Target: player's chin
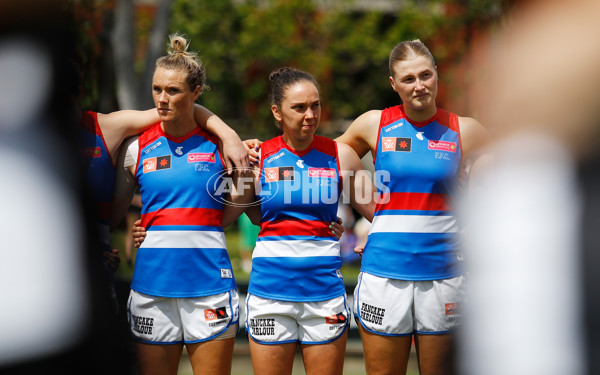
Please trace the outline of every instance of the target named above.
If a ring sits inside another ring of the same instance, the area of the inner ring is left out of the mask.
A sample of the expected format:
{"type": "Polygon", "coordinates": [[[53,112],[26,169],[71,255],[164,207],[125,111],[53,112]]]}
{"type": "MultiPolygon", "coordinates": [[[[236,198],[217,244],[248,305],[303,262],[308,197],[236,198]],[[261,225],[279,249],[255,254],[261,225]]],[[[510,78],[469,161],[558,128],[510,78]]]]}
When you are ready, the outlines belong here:
{"type": "Polygon", "coordinates": [[[303,125],[301,130],[301,134],[306,137],[309,137],[315,134],[317,127],[316,125],[303,125]]]}

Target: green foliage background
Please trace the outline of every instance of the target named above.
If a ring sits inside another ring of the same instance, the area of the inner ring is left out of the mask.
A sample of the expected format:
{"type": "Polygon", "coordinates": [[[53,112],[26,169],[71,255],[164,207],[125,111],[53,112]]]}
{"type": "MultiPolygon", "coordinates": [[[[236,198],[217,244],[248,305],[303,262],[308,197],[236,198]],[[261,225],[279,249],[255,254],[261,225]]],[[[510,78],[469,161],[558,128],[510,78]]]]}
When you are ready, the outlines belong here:
{"type": "MultiPolygon", "coordinates": [[[[341,0],[328,7],[307,0],[207,0],[201,1],[175,0],[172,17],[172,32],[179,31],[191,38],[191,50],[198,51],[207,69],[211,88],[199,101],[228,121],[244,138],[257,137],[264,139],[276,133],[267,99],[269,72],[280,66],[292,66],[311,72],[320,82],[325,125],[329,120],[353,119],[366,110],[399,104],[398,96],[388,87],[388,53],[400,41],[418,38],[427,43],[432,40],[447,40],[452,43],[432,43],[432,51],[436,59],[445,63],[458,58],[466,48],[465,27],[473,19],[484,19],[493,13],[492,0],[468,1],[433,0],[429,1],[407,0],[396,11],[359,10],[351,6],[351,0],[341,0]],[[452,17],[448,17],[448,11],[457,13],[452,17]]],[[[325,126],[321,132],[334,133],[335,129],[325,126]]]]}
{"type": "MultiPolygon", "coordinates": [[[[454,84],[458,75],[448,69],[459,65],[470,45],[473,33],[495,27],[511,0],[405,0],[389,1],[394,6],[386,10],[363,6],[369,1],[349,0],[173,0],[170,19],[170,33],[178,31],[187,35],[191,40],[190,50],[198,52],[207,68],[211,90],[202,95],[199,102],[218,114],[244,138],[269,138],[277,133],[267,100],[268,76],[273,69],[283,66],[292,66],[311,72],[320,83],[323,108],[321,134],[335,135],[345,128],[337,125],[342,120],[351,120],[369,109],[379,109],[398,104],[400,99],[390,88],[388,80],[388,54],[399,41],[418,38],[427,44],[436,59],[440,73],[439,105],[445,107],[448,97],[456,98],[462,95],[462,84],[454,84]]],[[[116,0],[72,0],[79,21],[80,39],[78,47],[84,69],[85,83],[81,107],[102,112],[117,110],[110,38],[116,0]]],[[[155,16],[147,7],[137,8],[133,23],[135,30],[135,69],[138,74],[151,67],[144,66],[149,33],[155,16]]],[[[454,104],[451,110],[460,111],[462,115],[474,115],[454,104]]],[[[168,39],[165,34],[165,53],[168,39]]]]}

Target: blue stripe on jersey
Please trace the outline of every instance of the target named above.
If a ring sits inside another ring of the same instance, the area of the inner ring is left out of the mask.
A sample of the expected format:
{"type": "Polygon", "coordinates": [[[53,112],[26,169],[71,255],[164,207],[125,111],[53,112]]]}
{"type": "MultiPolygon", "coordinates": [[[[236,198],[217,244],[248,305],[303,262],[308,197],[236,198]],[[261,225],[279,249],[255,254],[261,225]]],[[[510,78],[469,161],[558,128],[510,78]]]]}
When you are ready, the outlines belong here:
{"type": "Polygon", "coordinates": [[[174,244],[168,244],[163,247],[141,247],[137,253],[132,289],[149,295],[169,297],[195,297],[212,295],[228,291],[236,287],[234,277],[221,277],[222,270],[227,270],[224,274],[232,274],[232,266],[226,250],[226,243],[218,236],[210,236],[201,232],[222,232],[222,226],[202,225],[202,218],[184,216],[189,225],[174,225],[182,220],[181,215],[189,215],[190,209],[207,209],[222,216],[223,204],[216,199],[216,186],[210,183],[212,177],[224,171],[217,146],[204,131],[198,128],[183,137],[174,139],[166,135],[158,124],[139,136],[139,158],[136,173],[142,200],[142,218],[148,220],[147,230],[161,232],[156,234],[160,238],[168,238],[169,231],[197,231],[198,237],[191,241],[187,241],[189,236],[179,242],[192,245],[198,243],[197,247],[178,247],[174,244]],[[201,248],[204,238],[214,246],[210,248],[201,248]],[[153,221],[166,224],[151,225],[153,221]]]}
{"type": "Polygon", "coordinates": [[[194,135],[179,144],[165,137],[161,137],[140,148],[140,154],[142,159],[138,164],[137,176],[140,186],[142,197],[147,197],[142,208],[142,215],[165,207],[173,208],[196,207],[222,209],[222,202],[216,194],[216,188],[220,185],[211,183],[216,181],[210,178],[223,170],[218,151],[217,146],[203,137],[194,135]],[[155,157],[170,156],[171,168],[143,173],[143,161],[155,157]],[[215,162],[189,162],[188,154],[215,154],[215,162]],[[144,188],[153,191],[162,190],[160,194],[144,194],[144,188]],[[183,144],[182,156],[172,152],[183,144]],[[160,185],[168,184],[167,190],[160,185]]]}
{"type": "Polygon", "coordinates": [[[463,271],[459,264],[458,251],[448,251],[449,247],[458,248],[458,237],[453,233],[441,234],[435,237],[427,233],[386,233],[371,233],[368,240],[370,245],[364,251],[361,266],[362,271],[382,277],[405,280],[433,280],[449,278],[461,275],[463,271]],[[417,274],[413,271],[421,269],[427,264],[427,274],[417,274]],[[390,243],[402,244],[390,248],[390,243]]]}
{"type": "MultiPolygon", "coordinates": [[[[301,220],[315,220],[315,210],[310,209],[311,213],[303,213],[298,211],[298,206],[294,206],[293,209],[289,205],[285,205],[282,203],[283,207],[278,211],[273,208],[267,211],[272,219],[271,221],[276,221],[288,219],[301,220]]],[[[321,219],[329,223],[336,220],[336,216],[337,211],[331,216],[330,209],[323,209],[323,214],[327,216],[321,219]]],[[[335,205],[336,211],[337,209],[337,202],[335,205]]],[[[301,204],[299,207],[303,207],[301,204]]]]}
{"type": "MultiPolygon", "coordinates": [[[[378,192],[435,194],[449,197],[453,194],[462,157],[457,116],[439,108],[435,117],[427,122],[413,124],[407,120],[402,105],[385,109],[382,113],[375,162],[376,173],[387,173],[389,177],[376,180],[378,192]]],[[[418,219],[416,216],[454,216],[450,211],[419,209],[415,210],[378,208],[375,217],[393,216],[398,222],[397,226],[392,225],[390,220],[384,220],[385,230],[380,232],[374,220],[364,251],[361,270],[377,276],[408,280],[433,280],[453,277],[461,274],[456,233],[437,232],[429,227],[431,221],[418,219]],[[408,225],[407,229],[403,229],[400,225],[408,225]],[[407,220],[402,220],[400,216],[405,216],[407,220]],[[398,232],[389,232],[392,228],[398,232]],[[415,231],[418,233],[402,233],[415,231]]],[[[448,226],[449,230],[457,230],[448,226]]]]}
{"type": "Polygon", "coordinates": [[[326,300],[345,294],[345,287],[341,278],[337,277],[336,270],[342,266],[340,257],[324,256],[320,257],[303,257],[253,258],[252,273],[249,286],[249,293],[266,298],[287,301],[298,301],[299,296],[305,302],[326,300]],[[256,278],[256,275],[272,275],[272,277],[266,277],[256,278]]]}
{"type": "Polygon", "coordinates": [[[146,294],[170,297],[192,297],[213,295],[236,288],[233,279],[221,279],[221,269],[232,269],[226,249],[180,248],[139,248],[136,256],[135,271],[132,281],[131,288],[135,290],[146,294]],[[145,272],[136,272],[141,269],[145,272]]]}
{"type": "MultiPolygon", "coordinates": [[[[334,242],[331,247],[339,252],[339,241],[330,237],[320,237],[293,235],[272,236],[269,230],[279,231],[275,225],[286,220],[298,220],[330,223],[336,219],[341,184],[337,158],[337,147],[334,141],[324,137],[316,136],[308,149],[301,152],[296,152],[288,147],[280,136],[265,142],[261,145],[261,189],[259,197],[261,201],[261,230],[270,234],[264,244],[277,240],[283,241],[289,240],[287,245],[297,247],[299,255],[310,240],[334,242]],[[292,169],[295,173],[293,182],[285,179],[290,177],[292,169]]],[[[294,257],[271,255],[267,257],[254,257],[249,287],[249,293],[265,298],[290,301],[320,301],[329,299],[345,294],[343,280],[336,274],[342,264],[341,257],[322,254],[324,256],[314,256],[294,257]]],[[[259,234],[259,244],[264,240],[259,234]]]]}

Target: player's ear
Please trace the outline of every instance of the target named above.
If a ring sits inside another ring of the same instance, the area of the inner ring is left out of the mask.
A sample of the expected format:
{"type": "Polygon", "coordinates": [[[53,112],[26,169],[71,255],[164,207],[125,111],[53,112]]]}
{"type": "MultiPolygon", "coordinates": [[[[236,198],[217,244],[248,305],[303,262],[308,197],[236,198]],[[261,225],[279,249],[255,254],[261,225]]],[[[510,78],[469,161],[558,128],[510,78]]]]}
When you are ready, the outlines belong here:
{"type": "Polygon", "coordinates": [[[389,81],[392,88],[396,93],[397,91],[394,80],[392,76],[389,76],[389,81]]]}
{"type": "Polygon", "coordinates": [[[283,121],[282,120],[282,116],[277,105],[273,104],[271,107],[271,110],[275,119],[279,122],[283,121]]]}

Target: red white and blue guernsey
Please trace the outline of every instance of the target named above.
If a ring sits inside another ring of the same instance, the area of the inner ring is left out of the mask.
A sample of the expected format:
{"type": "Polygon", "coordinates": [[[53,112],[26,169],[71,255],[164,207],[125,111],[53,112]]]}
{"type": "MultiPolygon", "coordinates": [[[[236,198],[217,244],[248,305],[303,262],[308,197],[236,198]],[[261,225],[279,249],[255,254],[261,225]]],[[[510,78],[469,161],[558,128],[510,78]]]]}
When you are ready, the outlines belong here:
{"type": "Polygon", "coordinates": [[[261,145],[261,169],[259,198],[261,203],[261,227],[253,254],[252,269],[248,292],[259,297],[285,301],[300,301],[307,302],[328,300],[346,294],[340,270],[342,264],[339,242],[330,232],[328,226],[336,217],[339,197],[341,192],[341,182],[336,143],[328,138],[316,136],[308,148],[300,152],[290,149],[280,136],[265,142],[261,145]]]}
{"type": "Polygon", "coordinates": [[[199,297],[223,293],[236,288],[230,260],[226,248],[225,238],[222,226],[223,204],[218,195],[219,184],[214,183],[214,178],[223,171],[224,165],[219,152],[216,139],[198,127],[184,136],[176,138],[166,134],[159,123],[142,134],[128,149],[129,154],[136,152],[135,176],[140,189],[142,203],[141,220],[148,234],[137,253],[131,288],[139,292],[155,296],[170,297],[199,297]]]}
{"type": "Polygon", "coordinates": [[[424,122],[417,123],[407,119],[402,105],[382,110],[375,158],[376,184],[381,201],[377,205],[362,260],[361,271],[380,277],[404,280],[437,280],[455,277],[463,273],[458,255],[458,224],[450,206],[451,197],[456,184],[462,155],[458,119],[457,115],[439,109],[434,117],[424,122]]]}
{"type": "Polygon", "coordinates": [[[85,167],[86,188],[95,206],[99,240],[104,251],[111,251],[110,242],[109,222],[110,206],[113,196],[116,171],[113,161],[107,147],[97,120],[97,113],[85,111],[82,115],[80,122],[79,139],[79,144],[81,155],[84,159],[85,167]]]}

